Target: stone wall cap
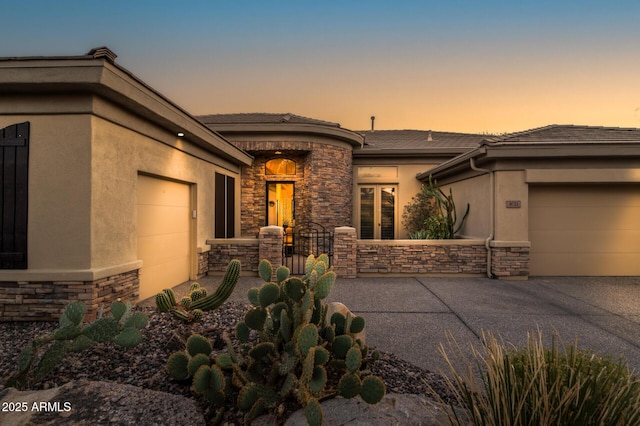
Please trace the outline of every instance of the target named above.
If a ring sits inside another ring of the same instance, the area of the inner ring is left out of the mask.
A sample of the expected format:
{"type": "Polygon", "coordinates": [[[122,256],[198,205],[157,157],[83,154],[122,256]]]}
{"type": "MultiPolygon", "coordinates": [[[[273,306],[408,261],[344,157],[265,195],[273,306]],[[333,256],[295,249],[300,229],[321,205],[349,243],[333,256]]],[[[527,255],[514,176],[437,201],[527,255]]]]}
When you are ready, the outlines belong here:
{"type": "Polygon", "coordinates": [[[531,246],[531,242],[529,241],[510,241],[496,240],[492,240],[490,243],[490,247],[503,248],[513,247],[524,248],[530,248],[531,246]]]}
{"type": "Polygon", "coordinates": [[[354,232],[357,230],[353,227],[343,226],[339,227],[337,227],[334,229],[334,233],[349,233],[354,232]]]}

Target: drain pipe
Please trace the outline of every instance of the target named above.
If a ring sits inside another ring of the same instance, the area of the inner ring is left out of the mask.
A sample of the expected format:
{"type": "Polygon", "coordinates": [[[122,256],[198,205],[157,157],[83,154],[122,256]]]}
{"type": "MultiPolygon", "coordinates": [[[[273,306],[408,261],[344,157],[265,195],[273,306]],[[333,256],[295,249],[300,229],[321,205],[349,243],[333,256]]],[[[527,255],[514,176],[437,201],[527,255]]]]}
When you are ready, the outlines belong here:
{"type": "Polygon", "coordinates": [[[492,267],[491,254],[491,249],[490,242],[494,239],[495,223],[495,216],[494,218],[495,201],[494,174],[491,170],[480,168],[475,165],[475,160],[472,156],[470,159],[470,166],[472,170],[484,173],[488,173],[490,178],[489,188],[490,190],[490,208],[489,235],[485,241],[485,246],[487,250],[487,269],[486,274],[488,278],[493,278],[493,275],[491,271],[492,267]]]}

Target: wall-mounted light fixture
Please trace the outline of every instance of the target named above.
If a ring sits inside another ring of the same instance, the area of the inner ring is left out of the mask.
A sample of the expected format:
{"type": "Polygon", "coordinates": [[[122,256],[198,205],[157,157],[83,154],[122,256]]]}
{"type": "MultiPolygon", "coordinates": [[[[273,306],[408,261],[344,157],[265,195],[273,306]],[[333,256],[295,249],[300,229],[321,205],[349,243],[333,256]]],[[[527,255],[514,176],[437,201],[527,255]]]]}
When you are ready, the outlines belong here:
{"type": "Polygon", "coordinates": [[[182,132],[178,132],[177,135],[179,137],[183,137],[186,135],[182,132]]]}

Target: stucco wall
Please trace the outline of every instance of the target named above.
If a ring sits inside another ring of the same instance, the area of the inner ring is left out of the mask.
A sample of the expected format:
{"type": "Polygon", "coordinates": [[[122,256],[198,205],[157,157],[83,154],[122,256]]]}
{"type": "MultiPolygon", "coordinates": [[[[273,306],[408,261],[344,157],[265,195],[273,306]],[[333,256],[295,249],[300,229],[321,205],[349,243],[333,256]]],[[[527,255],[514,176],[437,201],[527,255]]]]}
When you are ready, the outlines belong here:
{"type": "Polygon", "coordinates": [[[490,178],[488,174],[478,176],[463,180],[447,185],[443,185],[442,188],[448,195],[451,187],[458,216],[458,220],[461,220],[466,208],[467,202],[470,206],[470,211],[464,226],[460,231],[458,235],[474,238],[485,238],[489,235],[490,229],[490,178]]]}
{"type": "Polygon", "coordinates": [[[29,162],[28,250],[28,263],[30,269],[46,270],[51,269],[63,270],[86,269],[91,267],[90,250],[90,181],[91,153],[87,143],[91,135],[91,121],[89,115],[79,114],[77,115],[29,115],[0,116],[0,128],[21,122],[30,121],[29,162]]]}

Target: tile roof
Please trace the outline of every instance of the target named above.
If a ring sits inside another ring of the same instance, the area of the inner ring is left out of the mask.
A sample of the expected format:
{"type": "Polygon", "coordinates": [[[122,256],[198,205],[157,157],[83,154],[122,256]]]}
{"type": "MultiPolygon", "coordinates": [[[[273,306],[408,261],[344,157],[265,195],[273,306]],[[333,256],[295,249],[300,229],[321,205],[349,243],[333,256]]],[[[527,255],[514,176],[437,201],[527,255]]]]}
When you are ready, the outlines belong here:
{"type": "Polygon", "coordinates": [[[426,130],[377,130],[373,131],[357,131],[365,137],[365,145],[361,150],[366,151],[367,149],[402,150],[440,148],[474,148],[478,146],[482,140],[486,139],[488,135],[445,132],[426,130]]]}
{"type": "Polygon", "coordinates": [[[487,138],[487,143],[519,142],[552,143],[607,142],[634,141],[640,141],[640,129],[635,128],[604,127],[569,125],[551,125],[543,127],[536,128],[520,132],[508,134],[498,137],[487,138]]]}
{"type": "Polygon", "coordinates": [[[301,116],[289,113],[234,113],[232,114],[215,114],[199,116],[197,118],[204,123],[208,125],[223,124],[273,124],[284,123],[307,124],[312,124],[340,128],[340,124],[301,116]]]}

